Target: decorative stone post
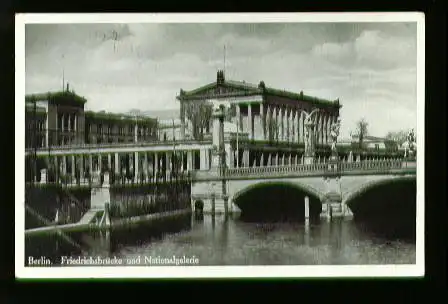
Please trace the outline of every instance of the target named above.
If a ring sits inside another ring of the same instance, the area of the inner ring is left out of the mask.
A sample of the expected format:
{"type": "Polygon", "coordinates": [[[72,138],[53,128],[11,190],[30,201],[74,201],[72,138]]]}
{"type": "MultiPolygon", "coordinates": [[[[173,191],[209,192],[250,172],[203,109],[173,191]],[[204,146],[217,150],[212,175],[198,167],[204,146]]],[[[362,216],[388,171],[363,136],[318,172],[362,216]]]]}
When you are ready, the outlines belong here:
{"type": "Polygon", "coordinates": [[[306,115],[305,118],[304,124],[305,128],[305,147],[304,160],[304,164],[312,164],[314,163],[315,151],[315,130],[316,124],[313,118],[313,114],[314,114],[320,110],[316,109],[309,113],[308,115],[308,113],[304,111],[302,112],[306,115]]]}
{"type": "Polygon", "coordinates": [[[219,175],[223,173],[221,169],[225,166],[225,161],[224,132],[224,110],[223,106],[218,106],[220,107],[214,109],[213,116],[212,115],[213,121],[213,137],[212,160],[212,164],[211,169],[216,170],[219,175]]]}
{"type": "Polygon", "coordinates": [[[213,193],[212,205],[213,203],[212,210],[216,209],[215,208],[215,203],[217,199],[223,200],[224,209],[224,213],[227,214],[229,209],[228,206],[227,183],[225,178],[226,160],[226,156],[224,142],[224,105],[219,106],[214,108],[214,111],[212,116],[213,120],[213,145],[212,156],[211,169],[212,173],[222,177],[222,193],[221,197],[217,197],[213,193]]]}
{"type": "Polygon", "coordinates": [[[40,182],[42,184],[46,184],[47,182],[47,169],[41,169],[40,171],[41,175],[40,182]]]}
{"type": "Polygon", "coordinates": [[[338,136],[339,136],[340,121],[339,117],[336,122],[331,125],[330,130],[330,135],[332,144],[331,147],[331,155],[328,164],[328,170],[331,171],[335,172],[338,170],[339,160],[338,154],[336,146],[338,136]]]}

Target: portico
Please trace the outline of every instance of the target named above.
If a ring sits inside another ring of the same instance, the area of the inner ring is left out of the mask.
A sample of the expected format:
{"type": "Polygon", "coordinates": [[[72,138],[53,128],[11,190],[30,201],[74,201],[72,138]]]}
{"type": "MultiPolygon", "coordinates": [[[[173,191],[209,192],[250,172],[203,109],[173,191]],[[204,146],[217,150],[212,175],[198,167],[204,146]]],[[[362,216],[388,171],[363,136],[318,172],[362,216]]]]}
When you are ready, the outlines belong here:
{"type": "Polygon", "coordinates": [[[331,101],[305,95],[301,92],[294,93],[267,87],[263,81],[256,85],[237,81],[225,80],[224,71],[217,71],[217,81],[190,91],[181,90],[177,98],[180,103],[181,134],[185,138],[186,133],[191,132],[187,127],[191,129],[198,120],[198,115],[202,115],[202,119],[207,120],[206,124],[210,126],[211,118],[206,116],[207,111],[202,110],[192,111],[192,108],[204,109],[215,105],[224,104],[230,109],[226,115],[226,121],[230,121],[237,126],[237,133],[246,134],[251,141],[266,141],[286,143],[304,143],[305,125],[304,127],[305,113],[316,109],[320,110],[315,115],[316,122],[315,143],[322,145],[329,144],[331,124],[337,120],[341,106],[338,100],[331,101]]]}

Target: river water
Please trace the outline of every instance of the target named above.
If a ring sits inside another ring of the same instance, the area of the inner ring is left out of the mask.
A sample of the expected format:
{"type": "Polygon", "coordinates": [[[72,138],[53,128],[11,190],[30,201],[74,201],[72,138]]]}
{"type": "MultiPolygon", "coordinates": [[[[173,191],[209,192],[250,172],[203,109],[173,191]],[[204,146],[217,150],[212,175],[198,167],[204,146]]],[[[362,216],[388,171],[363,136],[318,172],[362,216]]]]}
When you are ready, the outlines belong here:
{"type": "MultiPolygon", "coordinates": [[[[54,248],[54,242],[49,242],[37,252],[35,244],[26,254],[34,256],[53,256],[56,265],[57,257],[63,255],[97,257],[114,257],[126,260],[145,261],[176,257],[181,258],[195,259],[196,263],[187,265],[306,265],[391,264],[415,264],[416,254],[415,238],[399,233],[392,228],[381,229],[351,220],[315,221],[306,226],[303,222],[276,223],[260,222],[246,222],[237,217],[230,217],[206,215],[199,219],[189,216],[157,225],[144,225],[124,231],[113,231],[106,237],[104,233],[95,235],[90,234],[72,235],[83,248],[84,254],[74,248],[62,252],[62,241],[58,242],[58,248],[54,248]]],[[[145,265],[162,265],[145,263],[145,265]]]]}

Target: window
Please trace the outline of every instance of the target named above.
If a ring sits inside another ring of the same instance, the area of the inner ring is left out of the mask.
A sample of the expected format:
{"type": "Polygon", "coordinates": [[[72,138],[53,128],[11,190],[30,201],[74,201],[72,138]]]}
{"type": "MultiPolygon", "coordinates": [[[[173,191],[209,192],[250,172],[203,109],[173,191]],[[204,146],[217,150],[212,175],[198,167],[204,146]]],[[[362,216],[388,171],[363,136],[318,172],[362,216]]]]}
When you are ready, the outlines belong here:
{"type": "Polygon", "coordinates": [[[380,146],[379,144],[375,144],[375,149],[378,150],[379,150],[380,146]]]}

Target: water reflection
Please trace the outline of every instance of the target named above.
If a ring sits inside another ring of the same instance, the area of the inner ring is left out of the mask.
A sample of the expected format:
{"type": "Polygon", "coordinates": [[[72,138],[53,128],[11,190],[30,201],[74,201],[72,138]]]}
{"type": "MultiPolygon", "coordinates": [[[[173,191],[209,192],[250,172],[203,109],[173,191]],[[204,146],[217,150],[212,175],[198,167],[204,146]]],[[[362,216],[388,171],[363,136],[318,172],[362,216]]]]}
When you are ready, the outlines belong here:
{"type": "Polygon", "coordinates": [[[198,256],[200,265],[320,265],[363,264],[386,264],[415,263],[415,241],[404,238],[386,236],[382,234],[375,234],[360,223],[345,220],[323,221],[276,223],[263,223],[245,222],[238,218],[222,215],[197,217],[192,215],[156,224],[147,224],[130,227],[124,230],[113,230],[109,232],[83,234],[70,236],[81,244],[83,252],[75,248],[67,249],[64,241],[47,240],[46,245],[39,248],[49,250],[53,256],[70,254],[75,255],[130,258],[186,256],[198,256]]]}

